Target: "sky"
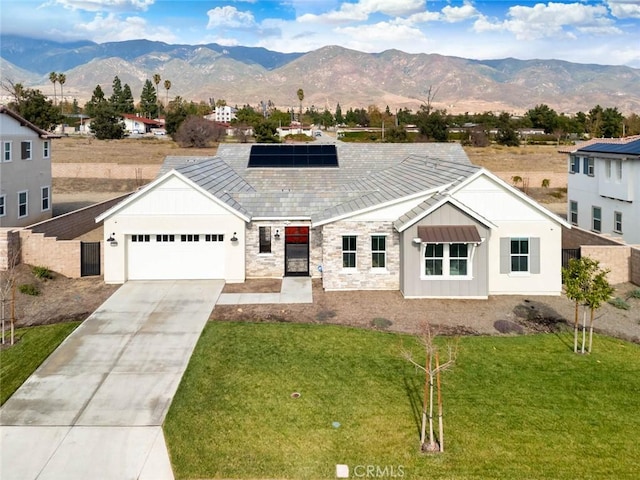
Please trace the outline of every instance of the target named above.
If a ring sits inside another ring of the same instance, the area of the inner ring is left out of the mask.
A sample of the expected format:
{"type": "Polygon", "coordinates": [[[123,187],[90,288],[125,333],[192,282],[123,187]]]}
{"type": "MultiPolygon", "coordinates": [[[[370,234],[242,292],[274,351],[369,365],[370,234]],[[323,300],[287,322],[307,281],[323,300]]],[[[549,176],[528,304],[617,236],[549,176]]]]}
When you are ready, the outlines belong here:
{"type": "Polygon", "coordinates": [[[640,0],[561,0],[545,2],[522,0],[503,1],[487,0],[287,0],[278,1],[244,0],[217,1],[211,0],[0,0],[0,32],[60,41],[89,40],[100,43],[144,38],[174,44],[195,44],[216,43],[229,46],[261,47],[280,52],[308,52],[331,44],[370,53],[396,49],[409,53],[432,53],[476,59],[494,59],[512,57],[522,59],[559,59],[573,62],[640,67],[640,0]]]}

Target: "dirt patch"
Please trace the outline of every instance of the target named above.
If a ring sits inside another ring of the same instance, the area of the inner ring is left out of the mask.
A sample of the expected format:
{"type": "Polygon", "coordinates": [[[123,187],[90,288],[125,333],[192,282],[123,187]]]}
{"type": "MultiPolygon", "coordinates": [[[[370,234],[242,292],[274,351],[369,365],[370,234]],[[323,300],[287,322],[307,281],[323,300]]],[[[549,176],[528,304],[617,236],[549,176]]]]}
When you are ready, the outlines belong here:
{"type": "Polygon", "coordinates": [[[558,147],[550,145],[534,145],[515,147],[509,147],[497,145],[492,145],[487,147],[464,147],[465,152],[473,164],[480,166],[495,172],[505,171],[518,172],[522,175],[526,172],[544,172],[567,173],[567,154],[558,153],[558,147]]]}
{"type": "Polygon", "coordinates": [[[223,291],[223,293],[279,293],[281,290],[281,286],[282,282],[281,279],[272,279],[269,278],[265,279],[249,279],[242,283],[225,284],[223,291]]]}
{"type": "MultiPolygon", "coordinates": [[[[521,334],[543,332],[556,332],[573,324],[574,304],[563,296],[548,297],[515,295],[503,296],[492,296],[487,300],[419,299],[404,299],[399,291],[373,291],[327,292],[322,289],[321,281],[317,279],[313,281],[313,304],[247,305],[217,305],[212,313],[210,320],[270,322],[292,322],[336,324],[409,333],[417,333],[426,320],[437,326],[443,334],[472,335],[521,334]]],[[[629,311],[619,310],[607,304],[598,311],[597,330],[618,337],[640,342],[640,300],[630,299],[634,303],[629,311]]],[[[253,279],[233,286],[234,293],[255,292],[253,279]]],[[[633,286],[627,284],[618,286],[620,292],[628,292],[633,286]]]]}

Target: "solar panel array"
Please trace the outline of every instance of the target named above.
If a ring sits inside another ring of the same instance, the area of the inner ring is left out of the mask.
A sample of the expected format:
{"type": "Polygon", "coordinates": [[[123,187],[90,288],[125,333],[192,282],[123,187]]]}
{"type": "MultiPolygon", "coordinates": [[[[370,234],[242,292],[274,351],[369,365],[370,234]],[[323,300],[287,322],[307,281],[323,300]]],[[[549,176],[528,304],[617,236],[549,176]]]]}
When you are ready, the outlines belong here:
{"type": "Polygon", "coordinates": [[[634,155],[640,155],[640,140],[636,140],[634,141],[622,144],[618,143],[596,143],[579,149],[578,151],[601,153],[629,154],[634,155]]]}
{"type": "Polygon", "coordinates": [[[257,145],[252,145],[250,153],[248,167],[251,168],[317,168],[338,167],[338,160],[336,148],[335,144],[286,144],[268,145],[261,144],[257,145]]]}

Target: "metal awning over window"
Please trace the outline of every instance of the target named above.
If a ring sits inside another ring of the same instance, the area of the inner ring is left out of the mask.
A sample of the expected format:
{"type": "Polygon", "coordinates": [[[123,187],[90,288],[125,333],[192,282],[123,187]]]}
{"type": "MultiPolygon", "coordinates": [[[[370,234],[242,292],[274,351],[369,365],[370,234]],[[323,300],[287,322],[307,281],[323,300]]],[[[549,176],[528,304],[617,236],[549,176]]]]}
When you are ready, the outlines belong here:
{"type": "Polygon", "coordinates": [[[474,243],[478,244],[482,241],[475,225],[445,225],[443,226],[418,226],[418,236],[423,243],[474,243]]]}

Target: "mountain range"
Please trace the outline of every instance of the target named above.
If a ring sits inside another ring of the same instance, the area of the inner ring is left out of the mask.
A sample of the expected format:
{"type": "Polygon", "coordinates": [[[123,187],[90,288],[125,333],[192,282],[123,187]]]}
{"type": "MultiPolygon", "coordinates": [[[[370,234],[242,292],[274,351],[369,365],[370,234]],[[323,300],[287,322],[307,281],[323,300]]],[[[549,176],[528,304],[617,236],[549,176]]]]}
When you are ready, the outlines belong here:
{"type": "Polygon", "coordinates": [[[476,60],[432,54],[409,54],[395,49],[377,53],[367,53],[330,45],[307,53],[282,53],[259,48],[212,44],[200,45],[176,45],[145,40],[135,40],[100,44],[88,41],[66,43],[9,35],[0,35],[0,70],[3,82],[10,80],[52,95],[54,86],[48,79],[51,71],[65,74],[64,95],[69,100],[75,98],[83,105],[98,83],[109,96],[114,75],[131,87],[134,97],[138,100],[144,82],[158,72],[162,78],[159,95],[162,102],[178,95],[188,100],[203,101],[223,99],[230,105],[257,105],[270,100],[281,109],[298,108],[297,90],[303,88],[304,94],[303,107],[328,108],[333,111],[339,102],[342,108],[365,108],[373,104],[382,109],[416,109],[430,97],[433,105],[453,113],[499,111],[520,114],[538,104],[545,104],[559,112],[573,113],[588,110],[598,104],[604,107],[615,107],[623,113],[640,112],[640,70],[629,67],[574,63],[557,60],[520,60],[511,58],[492,60],[476,60]],[[172,82],[168,92],[162,87],[166,79],[172,82]]]}

